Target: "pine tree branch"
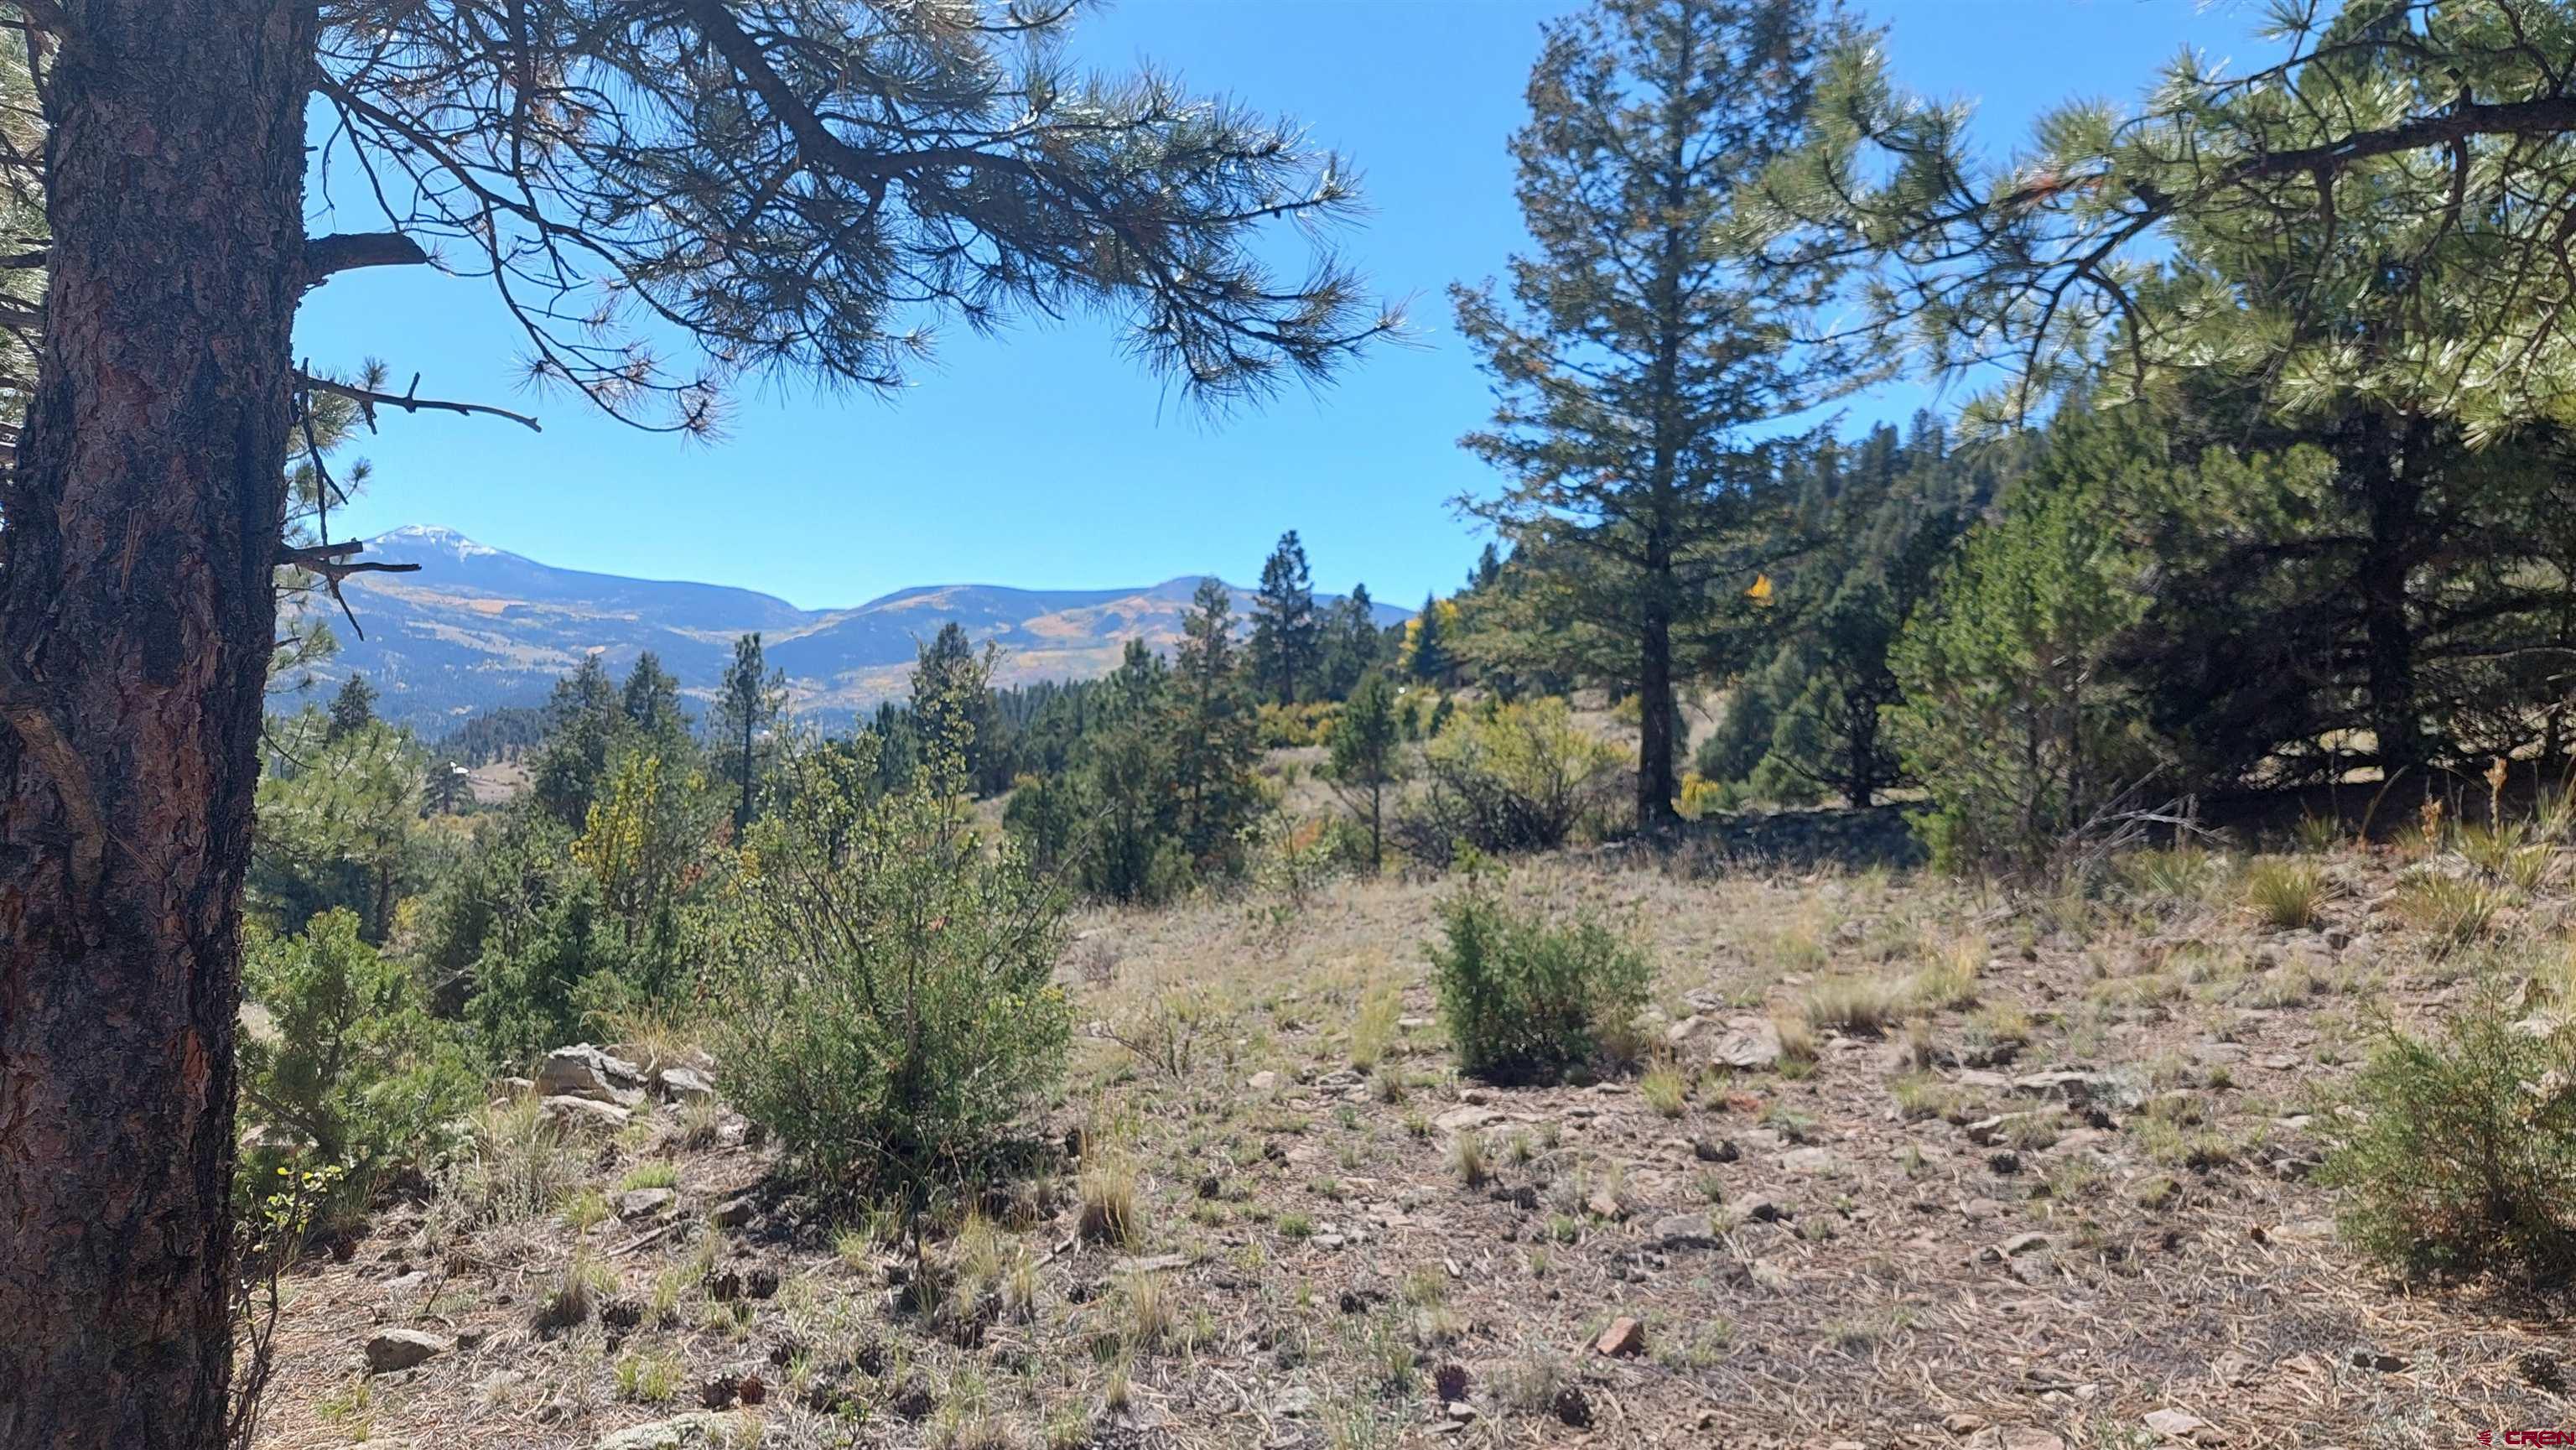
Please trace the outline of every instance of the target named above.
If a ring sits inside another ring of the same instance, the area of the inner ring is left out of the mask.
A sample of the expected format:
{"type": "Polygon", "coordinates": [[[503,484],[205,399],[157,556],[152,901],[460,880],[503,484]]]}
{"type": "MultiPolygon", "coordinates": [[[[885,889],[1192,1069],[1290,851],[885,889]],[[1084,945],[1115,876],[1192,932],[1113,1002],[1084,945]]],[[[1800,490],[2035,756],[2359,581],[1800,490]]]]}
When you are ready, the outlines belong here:
{"type": "Polygon", "coordinates": [[[307,287],[316,286],[342,271],[381,266],[426,265],[432,260],[428,252],[410,237],[400,232],[330,234],[306,239],[303,256],[307,287]]]}
{"type": "Polygon", "coordinates": [[[393,407],[412,413],[427,410],[500,417],[523,425],[534,431],[543,431],[536,417],[489,405],[419,397],[417,393],[418,373],[405,394],[397,395],[300,372],[297,379],[306,388],[350,399],[360,404],[370,428],[374,427],[374,409],[379,406],[393,407]]]}

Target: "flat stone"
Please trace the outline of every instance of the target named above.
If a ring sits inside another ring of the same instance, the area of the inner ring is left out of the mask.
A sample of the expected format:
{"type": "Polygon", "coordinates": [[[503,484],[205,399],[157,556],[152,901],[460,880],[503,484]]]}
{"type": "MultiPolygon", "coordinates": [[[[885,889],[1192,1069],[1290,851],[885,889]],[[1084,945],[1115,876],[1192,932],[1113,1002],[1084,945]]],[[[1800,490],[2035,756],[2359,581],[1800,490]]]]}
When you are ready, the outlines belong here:
{"type": "Polygon", "coordinates": [[[536,1090],[547,1097],[566,1096],[590,1099],[630,1108],[642,1102],[644,1081],[640,1067],[584,1042],[552,1051],[538,1068],[535,1079],[536,1090]]]}
{"type": "Polygon", "coordinates": [[[1783,1052],[1777,1027],[1765,1019],[1746,1019],[1730,1025],[1729,1031],[1714,1043],[1709,1052],[1710,1060],[1720,1065],[1745,1070],[1759,1070],[1775,1068],[1783,1052]]]}
{"type": "Polygon", "coordinates": [[[714,1083],[707,1073],[693,1067],[673,1066],[661,1069],[655,1076],[655,1083],[665,1100],[681,1102],[696,1102],[712,1100],[715,1095],[714,1083]]]}
{"type": "Polygon", "coordinates": [[[450,1351],[453,1343],[444,1337],[423,1331],[404,1328],[388,1328],[375,1331],[364,1343],[363,1350],[370,1373],[385,1373],[411,1368],[450,1351]]]}
{"type": "Polygon", "coordinates": [[[755,1216],[757,1207],[750,1195],[738,1195],[716,1206],[710,1214],[711,1221],[718,1227],[731,1229],[744,1226],[755,1216]]]}
{"type": "Polygon", "coordinates": [[[617,1195],[615,1205],[618,1216],[623,1220],[658,1214],[671,1206],[676,1200],[676,1192],[667,1188],[646,1188],[626,1191],[617,1195]]]}
{"type": "Polygon", "coordinates": [[[755,1445],[761,1436],[757,1419],[739,1412],[696,1411],[610,1433],[596,1442],[595,1450],[695,1450],[695,1446],[724,1447],[728,1450],[755,1445]]]}
{"type": "Polygon", "coordinates": [[[1821,1147],[1804,1147],[1785,1153],[1781,1159],[1781,1166],[1789,1172],[1811,1175],[1829,1175],[1841,1172],[1843,1168],[1842,1160],[1829,1149],[1821,1147]]]}
{"type": "Polygon", "coordinates": [[[1604,1329],[1593,1345],[1597,1354],[1613,1357],[1631,1357],[1642,1354],[1645,1348],[1645,1336],[1642,1324],[1634,1317],[1620,1316],[1604,1329]]]}
{"type": "Polygon", "coordinates": [[[1712,1216],[1707,1213],[1673,1214],[1657,1220],[1652,1227],[1653,1236],[1662,1245],[1668,1247],[1705,1247],[1714,1245],[1717,1238],[1712,1216]]]}
{"type": "Polygon", "coordinates": [[[2114,1087],[2112,1080],[2099,1074],[2076,1071],[2056,1071],[2026,1075],[2013,1080],[2013,1089],[2027,1095],[2059,1097],[2072,1101],[2089,1101],[2110,1096],[2114,1087]]]}
{"type": "Polygon", "coordinates": [[[612,1103],[579,1096],[555,1095],[542,1099],[541,1111],[548,1120],[567,1128],[593,1127],[614,1130],[624,1128],[631,1120],[630,1109],[612,1103]]]}
{"type": "Polygon", "coordinates": [[[1433,1119],[1435,1127],[1449,1132],[1472,1131],[1506,1120],[1503,1112],[1473,1104],[1464,1104],[1443,1112],[1433,1119]]]}
{"type": "Polygon", "coordinates": [[[1187,1268],[1191,1261],[1187,1254],[1172,1253],[1138,1257],[1122,1257],[1112,1262],[1111,1269],[1114,1274],[1138,1274],[1168,1272],[1187,1268]]]}

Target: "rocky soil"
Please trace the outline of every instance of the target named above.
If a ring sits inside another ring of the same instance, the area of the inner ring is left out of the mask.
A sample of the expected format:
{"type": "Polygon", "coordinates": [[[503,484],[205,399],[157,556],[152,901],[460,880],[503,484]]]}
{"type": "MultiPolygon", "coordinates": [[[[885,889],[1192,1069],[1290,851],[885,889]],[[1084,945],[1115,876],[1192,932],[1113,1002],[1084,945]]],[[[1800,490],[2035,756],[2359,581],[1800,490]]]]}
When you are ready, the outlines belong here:
{"type": "Polygon", "coordinates": [[[1262,899],[1088,918],[1063,972],[1088,1025],[1063,1100],[1032,1131],[1042,1167],[937,1231],[919,1263],[894,1221],[835,1222],[776,1176],[774,1151],[721,1101],[723,1069],[675,1043],[567,1050],[501,1092],[491,1164],[534,1179],[518,1198],[454,1175],[295,1269],[262,1443],[273,1447],[1098,1446],[1686,1445],[1959,1447],[2448,1445],[2570,1422],[2558,1305],[2496,1285],[2399,1285],[2339,1242],[2313,1129],[2383,1019],[2416,1022],[2464,1001],[2484,975],[2564,970],[2564,907],[2553,887],[2499,917],[2492,940],[2453,950],[2403,915],[2397,854],[2344,851],[2328,860],[2322,917],[2297,931],[2267,931],[2244,907],[2231,860],[2169,857],[2090,898],[2010,899],[1907,873],[1704,871],[1685,861],[1566,857],[1519,868],[1515,896],[1624,923],[1654,947],[1660,973],[1645,1073],[1509,1090],[1454,1076],[1420,953],[1440,883],[1341,883],[1303,904],[1262,899]]]}

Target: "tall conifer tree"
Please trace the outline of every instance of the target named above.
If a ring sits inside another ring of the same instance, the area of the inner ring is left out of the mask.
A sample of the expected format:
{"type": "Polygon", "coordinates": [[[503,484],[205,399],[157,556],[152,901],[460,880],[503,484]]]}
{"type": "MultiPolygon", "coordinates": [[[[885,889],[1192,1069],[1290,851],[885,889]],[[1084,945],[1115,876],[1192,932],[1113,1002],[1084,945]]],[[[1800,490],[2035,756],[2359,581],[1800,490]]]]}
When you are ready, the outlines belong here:
{"type": "Polygon", "coordinates": [[[1312,591],[1311,572],[1297,532],[1284,533],[1264,565],[1253,608],[1252,667],[1261,689],[1279,704],[1294,704],[1301,698],[1311,698],[1321,662],[1322,631],[1312,591]]]}
{"type": "Polygon", "coordinates": [[[1829,281],[1822,269],[1797,274],[1780,290],[1753,285],[1724,239],[1736,193],[1799,141],[1817,57],[1842,26],[1802,0],[1604,0],[1549,27],[1527,91],[1531,119],[1513,138],[1519,204],[1535,246],[1511,262],[1507,285],[1452,289],[1460,325],[1495,384],[1494,425],[1463,442],[1505,476],[1500,493],[1463,502],[1502,531],[1528,566],[1557,571],[1545,596],[1570,619],[1621,640],[1624,658],[1602,682],[1637,693],[1642,703],[1637,818],[1650,829],[1674,819],[1677,690],[1700,642],[1755,581],[1783,534],[1764,425],[1813,404],[1849,373],[1833,350],[1798,347],[1792,334],[1829,281]]]}

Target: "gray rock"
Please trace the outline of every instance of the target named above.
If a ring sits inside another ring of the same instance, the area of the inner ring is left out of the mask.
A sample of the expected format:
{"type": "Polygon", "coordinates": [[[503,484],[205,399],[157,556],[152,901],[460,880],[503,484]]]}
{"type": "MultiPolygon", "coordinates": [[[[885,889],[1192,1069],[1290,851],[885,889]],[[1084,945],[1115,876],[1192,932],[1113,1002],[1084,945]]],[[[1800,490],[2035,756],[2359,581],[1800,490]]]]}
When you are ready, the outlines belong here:
{"type": "Polygon", "coordinates": [[[1725,1035],[1717,1040],[1710,1050],[1710,1060],[1720,1065],[1745,1070],[1761,1070],[1776,1067],[1783,1050],[1777,1028],[1766,1019],[1747,1018],[1734,1021],[1725,1035]]]}
{"type": "Polygon", "coordinates": [[[609,1102],[571,1095],[556,1095],[543,1098],[541,1109],[547,1119],[566,1129],[599,1128],[613,1131],[624,1128],[632,1118],[628,1108],[609,1102]]]}
{"type": "Polygon", "coordinates": [[[1186,1268],[1192,1262],[1187,1254],[1173,1253],[1139,1257],[1121,1257],[1111,1264],[1111,1272],[1121,1274],[1142,1274],[1168,1272],[1186,1268]]]}
{"type": "Polygon", "coordinates": [[[674,1066],[661,1069],[655,1076],[655,1083],[665,1100],[680,1102],[696,1102],[712,1100],[715,1095],[714,1083],[707,1073],[693,1067],[674,1066]]]}
{"type": "Polygon", "coordinates": [[[630,1219],[658,1214],[672,1205],[676,1199],[675,1191],[667,1188],[644,1188],[619,1193],[615,1199],[616,1212],[621,1219],[630,1219]]]}
{"type": "Polygon", "coordinates": [[[693,1450],[697,1447],[721,1446],[729,1450],[756,1445],[760,1437],[758,1421],[745,1413],[696,1411],[610,1433],[596,1442],[596,1450],[693,1450]]]}
{"type": "Polygon", "coordinates": [[[448,1339],[428,1332],[404,1328],[377,1329],[364,1343],[363,1350],[370,1373],[383,1373],[412,1368],[449,1351],[453,1345],[448,1339]]]}
{"type": "Polygon", "coordinates": [[[565,1096],[589,1099],[631,1108],[643,1102],[644,1079],[640,1068],[593,1045],[585,1043],[555,1049],[540,1066],[535,1077],[536,1090],[549,1097],[565,1096]]]}
{"type": "Polygon", "coordinates": [[[1790,1172],[1811,1175],[1832,1175],[1843,1171],[1843,1161],[1830,1150],[1822,1147],[1804,1147],[1785,1153],[1780,1160],[1783,1168],[1790,1172]]]}
{"type": "Polygon", "coordinates": [[[1706,1247],[1716,1244],[1716,1232],[1712,1217],[1709,1213],[1685,1213],[1663,1217],[1653,1224],[1652,1233],[1657,1242],[1664,1247],[1706,1247]]]}

